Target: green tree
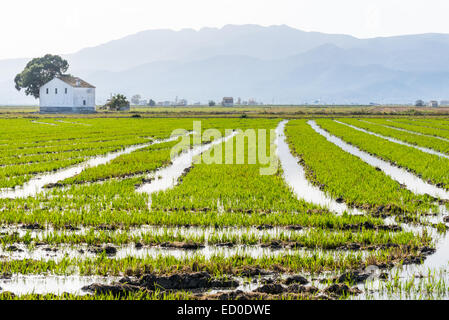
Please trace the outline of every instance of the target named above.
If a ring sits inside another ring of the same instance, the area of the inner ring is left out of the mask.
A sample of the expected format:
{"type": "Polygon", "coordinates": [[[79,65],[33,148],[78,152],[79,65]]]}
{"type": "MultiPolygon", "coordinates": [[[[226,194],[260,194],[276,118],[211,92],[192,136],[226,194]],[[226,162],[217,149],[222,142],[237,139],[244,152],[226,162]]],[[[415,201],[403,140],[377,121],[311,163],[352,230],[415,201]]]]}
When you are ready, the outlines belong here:
{"type": "Polygon", "coordinates": [[[126,109],[130,107],[130,104],[125,95],[120,94],[116,94],[107,101],[107,103],[100,109],[108,109],[111,111],[119,111],[126,108],[126,109]]]}
{"type": "Polygon", "coordinates": [[[68,70],[69,66],[68,62],[57,55],[48,54],[43,57],[35,58],[28,62],[26,66],[22,72],[16,75],[14,80],[15,84],[15,88],[19,91],[25,88],[25,94],[34,96],[35,98],[39,98],[39,88],[54,78],[65,73],[68,70]]]}
{"type": "Polygon", "coordinates": [[[417,100],[415,104],[415,106],[424,106],[424,101],[422,100],[417,100]]]}
{"type": "Polygon", "coordinates": [[[208,104],[210,105],[208,106],[212,106],[211,107],[216,105],[215,101],[211,100],[210,100],[208,104]]]}
{"type": "Polygon", "coordinates": [[[134,105],[138,105],[139,104],[141,99],[141,95],[139,94],[137,94],[131,97],[131,101],[134,105]]]}
{"type": "Polygon", "coordinates": [[[152,107],[156,105],[156,102],[152,99],[150,99],[148,105],[152,107]]]}

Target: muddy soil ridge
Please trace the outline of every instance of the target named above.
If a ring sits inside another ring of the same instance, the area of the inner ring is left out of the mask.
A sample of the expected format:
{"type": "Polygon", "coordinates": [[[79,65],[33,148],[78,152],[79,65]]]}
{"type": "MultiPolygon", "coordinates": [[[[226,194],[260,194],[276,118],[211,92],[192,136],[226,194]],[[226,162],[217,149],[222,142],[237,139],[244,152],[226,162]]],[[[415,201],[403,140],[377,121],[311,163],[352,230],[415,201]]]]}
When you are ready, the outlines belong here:
{"type": "Polygon", "coordinates": [[[131,292],[144,291],[167,290],[189,290],[198,289],[196,290],[215,288],[229,288],[236,287],[240,284],[237,280],[219,279],[213,278],[209,273],[202,271],[204,272],[181,273],[177,273],[170,275],[164,275],[160,276],[153,274],[146,274],[137,279],[133,279],[129,277],[125,277],[116,282],[109,284],[94,283],[90,285],[83,287],[82,290],[97,294],[102,294],[125,295],[131,292]]]}

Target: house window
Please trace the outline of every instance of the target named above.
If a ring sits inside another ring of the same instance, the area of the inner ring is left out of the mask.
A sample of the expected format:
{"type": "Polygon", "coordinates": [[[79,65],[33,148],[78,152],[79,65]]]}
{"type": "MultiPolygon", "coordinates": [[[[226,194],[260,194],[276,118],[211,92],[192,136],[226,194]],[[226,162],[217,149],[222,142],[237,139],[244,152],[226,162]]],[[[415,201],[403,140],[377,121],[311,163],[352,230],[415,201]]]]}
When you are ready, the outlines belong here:
{"type": "Polygon", "coordinates": [[[46,94],[49,94],[49,90],[50,89],[46,88],[46,94]]]}
{"type": "Polygon", "coordinates": [[[59,89],[55,88],[55,94],[58,94],[58,90],[59,89]]]}
{"type": "Polygon", "coordinates": [[[69,93],[68,92],[68,89],[66,87],[65,89],[65,94],[69,93]]]}
{"type": "Polygon", "coordinates": [[[86,100],[83,100],[83,104],[85,107],[86,103],[86,100]]]}

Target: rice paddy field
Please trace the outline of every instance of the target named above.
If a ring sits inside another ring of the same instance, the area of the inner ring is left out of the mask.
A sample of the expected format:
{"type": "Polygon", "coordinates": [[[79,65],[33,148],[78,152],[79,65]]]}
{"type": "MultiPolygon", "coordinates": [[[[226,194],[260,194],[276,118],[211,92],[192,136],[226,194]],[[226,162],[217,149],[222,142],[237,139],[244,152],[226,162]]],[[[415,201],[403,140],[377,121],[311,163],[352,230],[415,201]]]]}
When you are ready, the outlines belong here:
{"type": "Polygon", "coordinates": [[[449,121],[445,118],[384,117],[283,119],[274,116],[257,118],[209,118],[10,117],[0,118],[0,300],[117,300],[153,300],[272,299],[276,300],[393,299],[449,299],[449,212],[449,121]]]}

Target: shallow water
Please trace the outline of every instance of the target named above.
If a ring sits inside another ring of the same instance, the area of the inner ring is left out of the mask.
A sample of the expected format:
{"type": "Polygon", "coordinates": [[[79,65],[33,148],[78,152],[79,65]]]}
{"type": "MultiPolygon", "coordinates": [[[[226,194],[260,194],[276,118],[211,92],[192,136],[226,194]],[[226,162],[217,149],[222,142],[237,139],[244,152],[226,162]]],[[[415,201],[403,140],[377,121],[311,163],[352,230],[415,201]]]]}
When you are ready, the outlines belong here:
{"type": "Polygon", "coordinates": [[[32,293],[39,294],[59,294],[68,293],[76,295],[84,295],[88,293],[80,289],[83,287],[94,283],[109,284],[120,279],[120,277],[85,276],[73,275],[66,276],[48,275],[27,275],[15,274],[9,279],[0,279],[0,287],[2,288],[1,292],[11,292],[17,295],[32,294],[32,293]]]}
{"type": "Polygon", "coordinates": [[[56,126],[56,124],[52,123],[41,122],[37,121],[31,121],[32,123],[41,124],[49,125],[56,126]]]}
{"type": "Polygon", "coordinates": [[[446,266],[438,268],[432,267],[426,267],[426,265],[408,265],[394,268],[389,272],[389,276],[387,280],[373,279],[356,286],[364,292],[360,295],[351,297],[351,299],[358,300],[397,300],[438,299],[449,299],[449,275],[447,263],[446,266]],[[401,287],[401,289],[389,290],[388,285],[392,287],[401,287]],[[410,289],[405,288],[410,287],[410,289]]]}
{"type": "MultiPolygon", "coordinates": [[[[155,192],[162,191],[172,188],[177,184],[179,176],[180,178],[185,170],[192,166],[193,158],[203,153],[218,144],[225,142],[238,134],[237,132],[234,132],[230,135],[207,144],[196,146],[172,160],[172,164],[168,167],[162,168],[152,173],[149,177],[155,177],[155,179],[148,183],[141,185],[136,191],[140,193],[146,193],[150,195],[155,192]]],[[[151,203],[151,196],[150,201],[151,203]]]]}
{"type": "Polygon", "coordinates": [[[216,256],[230,257],[239,255],[248,256],[253,258],[268,257],[274,257],[298,254],[306,256],[316,255],[321,256],[332,256],[336,258],[343,258],[347,256],[357,256],[364,257],[370,254],[371,252],[364,250],[353,251],[347,250],[340,250],[308,249],[309,248],[291,249],[286,248],[278,249],[274,249],[269,247],[253,246],[238,245],[231,248],[212,246],[206,246],[200,249],[194,250],[176,249],[156,247],[143,248],[138,250],[131,246],[120,249],[117,254],[117,258],[124,258],[131,256],[140,258],[164,256],[172,256],[179,259],[187,257],[200,256],[210,259],[216,256]]]}
{"type": "MultiPolygon", "coordinates": [[[[449,299],[449,287],[445,287],[449,284],[449,232],[442,234],[437,232],[434,228],[426,226],[417,226],[403,223],[401,225],[405,231],[421,232],[425,230],[432,236],[436,243],[436,251],[432,254],[428,255],[422,264],[415,264],[399,265],[388,271],[389,275],[388,280],[381,280],[376,278],[357,285],[363,292],[361,295],[351,297],[351,299],[363,300],[367,299],[378,300],[388,299],[387,300],[399,299],[403,300],[428,299],[449,299]],[[386,286],[386,281],[390,281],[390,285],[396,283],[403,287],[390,292],[386,286]],[[408,286],[412,286],[410,290],[404,289],[408,286]],[[427,288],[431,289],[427,292],[427,288]]],[[[433,217],[424,218],[434,223],[442,222],[443,214],[433,217]]],[[[448,210],[442,209],[446,214],[448,210]]]]}
{"type": "Polygon", "coordinates": [[[44,190],[44,186],[73,177],[89,167],[93,167],[108,163],[109,162],[122,155],[128,154],[140,149],[148,147],[154,144],[169,142],[178,139],[178,137],[172,137],[164,140],[156,140],[149,143],[142,144],[128,147],[120,151],[107,154],[102,156],[98,156],[84,162],[75,166],[59,170],[53,173],[45,173],[37,175],[22,186],[14,189],[4,189],[0,191],[0,198],[23,198],[36,195],[44,190]]]}
{"type": "Polygon", "coordinates": [[[130,236],[138,236],[142,234],[162,235],[167,234],[185,237],[204,236],[206,240],[213,236],[216,238],[236,236],[237,237],[244,235],[250,237],[261,238],[264,236],[269,236],[274,238],[278,238],[282,235],[288,237],[310,231],[310,228],[304,228],[300,230],[292,230],[285,227],[274,227],[270,229],[266,229],[260,230],[255,227],[227,227],[219,228],[194,226],[196,227],[180,227],[144,225],[139,227],[132,227],[127,230],[120,229],[108,231],[100,231],[93,228],[86,228],[84,227],[74,231],[66,230],[59,230],[51,228],[30,230],[24,228],[16,225],[0,227],[0,238],[2,233],[9,234],[15,233],[20,237],[28,235],[33,239],[42,239],[47,236],[72,235],[86,235],[92,232],[97,235],[104,234],[117,234],[126,233],[130,236]]]}
{"type": "Polygon", "coordinates": [[[52,246],[48,245],[38,246],[34,248],[29,249],[27,245],[23,244],[12,244],[19,250],[13,251],[8,250],[9,244],[4,248],[0,248],[0,261],[24,260],[26,259],[44,261],[53,261],[58,262],[65,258],[71,258],[69,259],[80,258],[94,258],[97,254],[92,252],[87,251],[88,247],[85,245],[75,245],[63,244],[59,246],[52,246]],[[54,248],[57,248],[57,251],[53,251],[54,248]],[[85,252],[82,253],[78,250],[82,250],[85,252]]]}
{"type": "Polygon", "coordinates": [[[378,137],[387,140],[391,142],[409,147],[411,147],[426,153],[449,159],[449,155],[436,151],[435,150],[410,144],[400,140],[393,138],[381,135],[352,125],[335,120],[334,121],[338,123],[352,128],[358,131],[378,137]]]}
{"type": "Polygon", "coordinates": [[[283,171],[283,175],[284,179],[296,195],[298,199],[302,199],[308,202],[327,208],[331,211],[341,214],[345,212],[345,211],[351,214],[363,214],[363,212],[357,209],[349,208],[345,203],[338,203],[317,187],[312,184],[306,179],[305,172],[302,166],[298,163],[298,159],[291,154],[289,146],[286,141],[285,130],[285,126],[288,121],[285,120],[280,122],[276,130],[277,138],[276,137],[277,152],[283,171]]]}
{"type": "MultiPolygon", "coordinates": [[[[116,246],[117,253],[107,256],[113,259],[122,259],[130,257],[139,258],[156,257],[172,257],[180,259],[197,256],[203,257],[206,259],[210,259],[216,256],[230,257],[240,255],[248,256],[255,258],[275,256],[281,256],[297,254],[308,256],[314,255],[338,258],[343,258],[349,256],[358,256],[363,258],[371,253],[369,250],[359,250],[355,251],[300,248],[296,249],[263,247],[258,245],[237,245],[233,247],[224,247],[213,245],[205,245],[204,247],[196,249],[187,249],[156,246],[145,246],[141,248],[136,248],[134,244],[120,246],[116,246]]],[[[88,249],[100,249],[103,247],[98,247],[83,245],[79,245],[39,246],[30,250],[25,244],[13,244],[21,251],[9,251],[0,247],[0,261],[22,260],[26,259],[58,262],[65,258],[76,259],[85,259],[98,257],[100,253],[96,253],[88,249]],[[57,248],[57,251],[52,251],[53,248],[57,248]]]]}
{"type": "Polygon", "coordinates": [[[380,168],[384,173],[401,184],[405,185],[407,189],[417,194],[427,194],[434,197],[442,199],[449,199],[449,192],[443,189],[439,188],[424,181],[418,177],[401,168],[396,167],[387,162],[373,156],[345,142],[341,139],[330,134],[317,125],[315,121],[311,120],[307,122],[315,131],[325,137],[330,142],[336,145],[345,151],[359,158],[371,166],[380,168]]]}

